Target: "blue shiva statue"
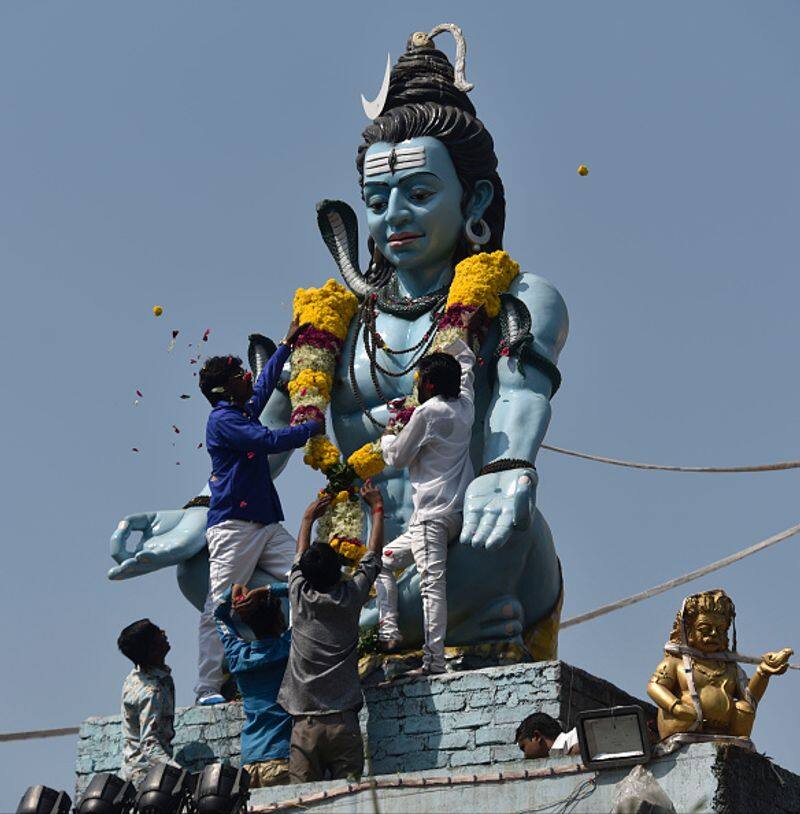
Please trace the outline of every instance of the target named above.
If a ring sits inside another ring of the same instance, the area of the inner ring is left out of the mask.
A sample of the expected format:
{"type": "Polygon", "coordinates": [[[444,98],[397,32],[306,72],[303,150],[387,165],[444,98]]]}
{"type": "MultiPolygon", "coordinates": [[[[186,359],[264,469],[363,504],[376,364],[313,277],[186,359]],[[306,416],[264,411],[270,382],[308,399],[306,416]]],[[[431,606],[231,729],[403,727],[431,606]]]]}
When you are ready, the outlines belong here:
{"type": "MultiPolygon", "coordinates": [[[[346,281],[363,303],[346,341],[332,391],[331,414],[336,440],[345,456],[380,435],[389,417],[386,403],[412,392],[414,365],[425,348],[425,336],[444,303],[456,263],[473,252],[502,249],[506,204],[492,139],[466,94],[473,87],[464,80],[464,43],[459,28],[448,24],[410,37],[405,53],[387,75],[377,100],[363,103],[371,119],[356,157],[368,225],[370,262],[366,273],[359,271],[356,216],[345,203],[325,201],[317,207],[321,232],[346,281]],[[432,40],[442,30],[452,31],[457,41],[456,70],[432,40]],[[368,332],[379,333],[389,347],[409,349],[402,355],[368,352],[368,332]],[[369,162],[370,156],[389,153],[391,161],[369,162]]],[[[476,378],[476,415],[471,452],[477,475],[468,488],[460,537],[449,549],[447,646],[483,652],[491,648],[520,658],[551,659],[556,653],[562,592],[561,570],[548,525],[537,506],[535,460],[551,418],[551,399],[561,382],[556,362],[568,335],[567,309],[558,291],[542,277],[523,272],[514,280],[482,346],[476,378]]],[[[181,590],[200,609],[207,591],[206,508],[191,505],[187,508],[128,515],[111,538],[111,555],[119,564],[109,572],[110,579],[125,579],[176,564],[181,590]],[[143,532],[132,550],[127,547],[131,531],[143,532]]],[[[385,496],[387,541],[403,532],[413,509],[407,472],[389,469],[378,478],[385,496]]],[[[422,641],[422,608],[417,574],[411,568],[399,582],[400,629],[408,646],[422,641]]],[[[262,421],[273,428],[289,424],[289,396],[278,389],[263,412],[262,421]]],[[[271,460],[275,476],[288,461],[289,452],[271,460]]],[[[272,582],[281,575],[255,574],[254,585],[272,582]]],[[[376,624],[377,611],[366,608],[361,624],[376,624]]]]}

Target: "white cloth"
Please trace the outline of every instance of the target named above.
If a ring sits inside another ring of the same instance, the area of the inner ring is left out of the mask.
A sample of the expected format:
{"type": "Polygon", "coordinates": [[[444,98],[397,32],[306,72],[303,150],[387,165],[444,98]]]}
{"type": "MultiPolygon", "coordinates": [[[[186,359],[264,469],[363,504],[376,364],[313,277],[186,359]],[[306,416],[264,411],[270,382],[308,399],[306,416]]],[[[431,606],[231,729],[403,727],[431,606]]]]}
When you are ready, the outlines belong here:
{"type": "Polygon", "coordinates": [[[474,475],[469,453],[474,417],[474,354],[463,341],[457,340],[448,347],[447,351],[456,358],[461,367],[461,391],[458,399],[447,399],[442,396],[432,397],[415,409],[411,419],[398,435],[384,435],[381,442],[384,459],[389,466],[408,469],[414,511],[410,520],[417,523],[462,512],[465,492],[474,475]]]}
{"type": "Polygon", "coordinates": [[[575,728],[567,732],[562,732],[554,741],[549,753],[551,756],[564,755],[568,754],[571,748],[578,745],[578,740],[577,729],[575,728]]]}
{"type": "Polygon", "coordinates": [[[266,572],[276,580],[285,582],[295,554],[296,542],[280,523],[266,524],[241,520],[226,520],[207,529],[206,536],[209,552],[209,591],[199,625],[198,680],[195,689],[197,696],[220,691],[223,679],[223,647],[217,632],[213,612],[227,589],[234,583],[247,584],[257,567],[266,572]]]}
{"type": "Polygon", "coordinates": [[[394,571],[415,563],[419,575],[423,609],[424,642],[423,651],[423,664],[438,671],[445,668],[444,647],[447,624],[446,581],[446,565],[448,541],[460,530],[462,519],[461,513],[444,517],[439,517],[419,523],[411,523],[406,532],[384,547],[381,571],[376,581],[376,589],[379,614],[379,638],[383,640],[401,639],[398,624],[398,591],[394,571]]]}

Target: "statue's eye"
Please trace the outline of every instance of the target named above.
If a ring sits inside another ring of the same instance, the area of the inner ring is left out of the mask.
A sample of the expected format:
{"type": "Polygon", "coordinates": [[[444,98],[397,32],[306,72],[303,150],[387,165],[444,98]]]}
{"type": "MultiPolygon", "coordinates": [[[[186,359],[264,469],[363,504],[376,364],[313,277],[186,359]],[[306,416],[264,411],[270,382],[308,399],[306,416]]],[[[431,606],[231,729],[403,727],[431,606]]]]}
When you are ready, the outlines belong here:
{"type": "Polygon", "coordinates": [[[381,196],[371,196],[367,201],[367,206],[374,212],[378,213],[384,211],[386,208],[387,203],[385,198],[381,196]]]}
{"type": "Polygon", "coordinates": [[[433,191],[427,189],[421,188],[414,188],[410,193],[409,198],[413,201],[417,203],[423,202],[429,199],[434,193],[433,191]]]}

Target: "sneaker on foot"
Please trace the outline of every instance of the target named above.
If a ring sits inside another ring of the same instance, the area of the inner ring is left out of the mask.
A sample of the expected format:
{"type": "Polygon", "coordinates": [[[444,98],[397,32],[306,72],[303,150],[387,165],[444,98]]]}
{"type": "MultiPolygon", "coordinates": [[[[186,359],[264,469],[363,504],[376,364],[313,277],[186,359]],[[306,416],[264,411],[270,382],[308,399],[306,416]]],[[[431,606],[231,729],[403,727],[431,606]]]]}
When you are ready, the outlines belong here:
{"type": "Polygon", "coordinates": [[[225,703],[225,698],[220,693],[214,692],[208,692],[197,697],[196,704],[200,706],[207,706],[225,703]]]}

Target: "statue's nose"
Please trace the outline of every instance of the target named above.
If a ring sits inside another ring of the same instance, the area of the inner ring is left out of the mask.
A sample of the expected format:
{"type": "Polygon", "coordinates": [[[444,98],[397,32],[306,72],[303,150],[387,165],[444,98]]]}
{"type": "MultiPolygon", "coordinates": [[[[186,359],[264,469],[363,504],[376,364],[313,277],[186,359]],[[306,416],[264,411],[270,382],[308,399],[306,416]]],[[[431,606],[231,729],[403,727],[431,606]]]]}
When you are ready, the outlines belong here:
{"type": "Polygon", "coordinates": [[[397,227],[408,223],[411,219],[411,214],[399,189],[395,188],[390,193],[386,214],[386,222],[393,227],[397,227]]]}

